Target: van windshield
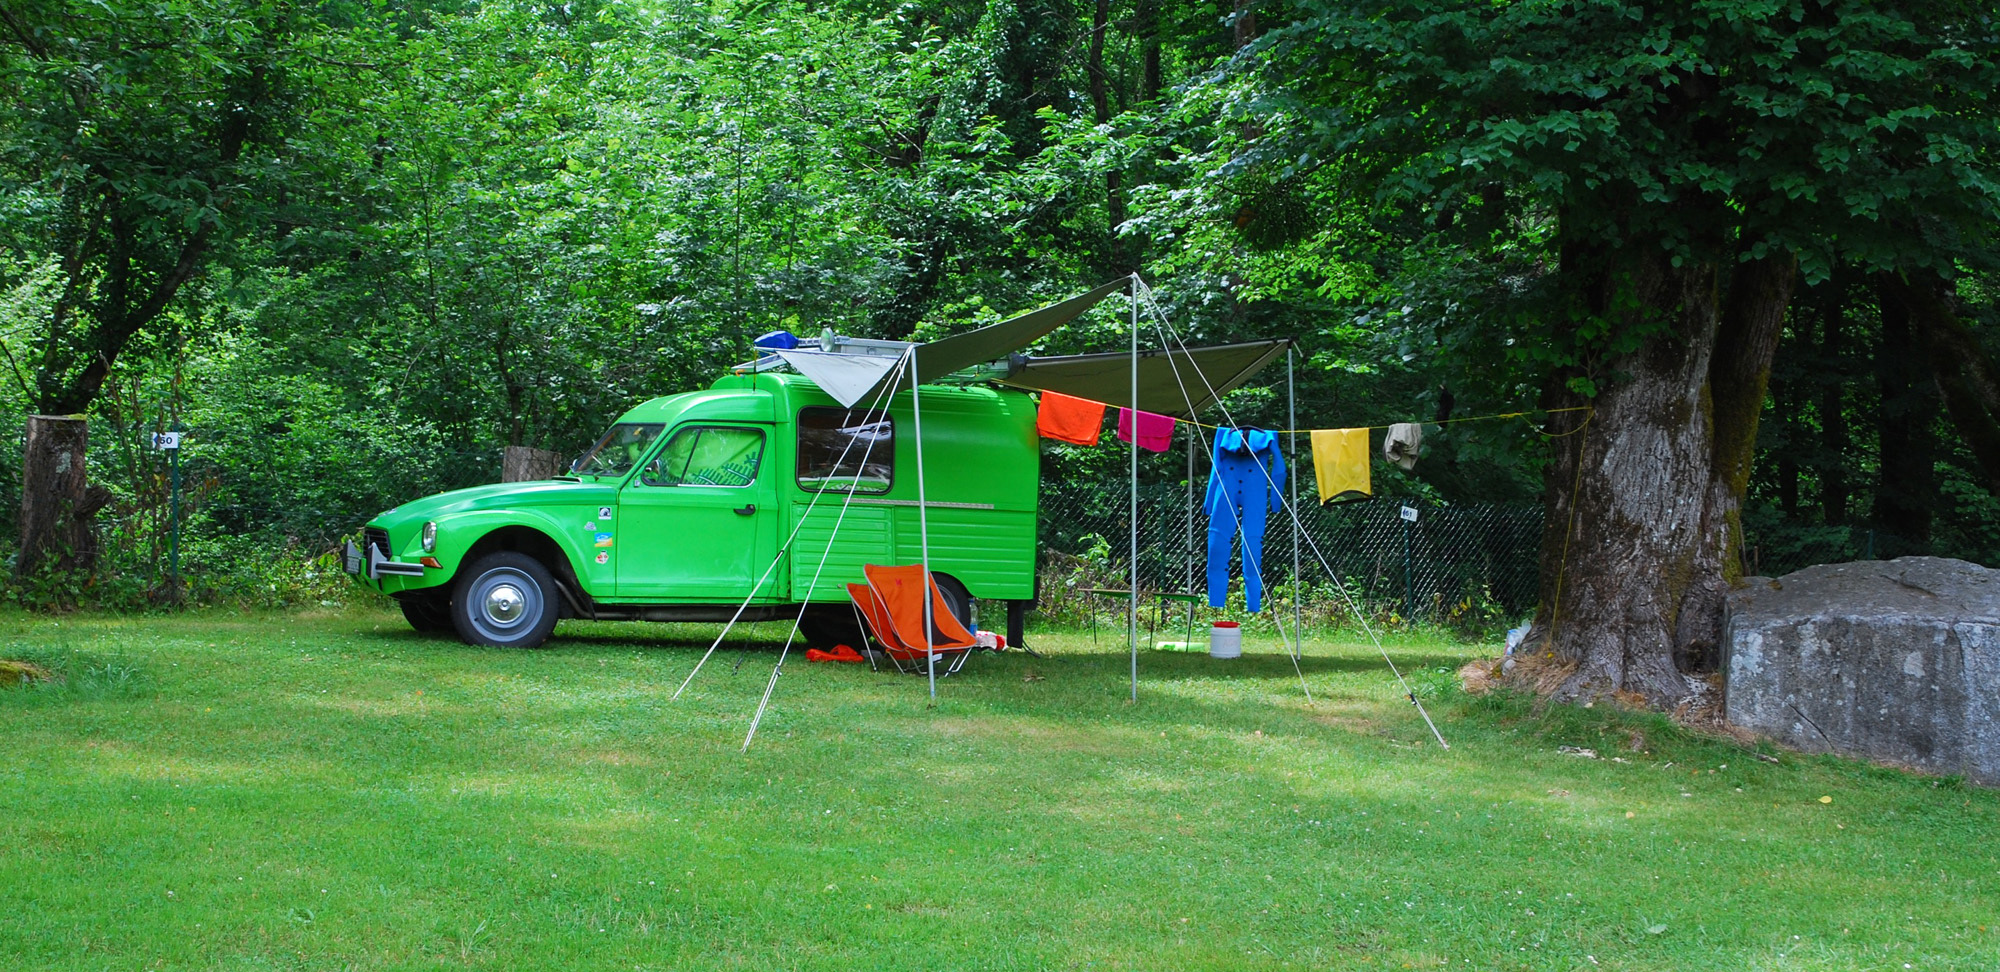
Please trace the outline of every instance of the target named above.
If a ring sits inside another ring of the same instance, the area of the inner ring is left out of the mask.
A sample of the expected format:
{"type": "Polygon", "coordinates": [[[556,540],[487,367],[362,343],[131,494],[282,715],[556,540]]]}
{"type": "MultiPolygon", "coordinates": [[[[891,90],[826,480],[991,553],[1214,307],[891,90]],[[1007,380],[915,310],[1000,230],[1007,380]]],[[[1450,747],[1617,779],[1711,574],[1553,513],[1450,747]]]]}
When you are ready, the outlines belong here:
{"type": "Polygon", "coordinates": [[[573,469],[577,474],[599,476],[623,476],[635,466],[664,426],[658,423],[621,423],[615,425],[588,451],[575,462],[573,469]]]}

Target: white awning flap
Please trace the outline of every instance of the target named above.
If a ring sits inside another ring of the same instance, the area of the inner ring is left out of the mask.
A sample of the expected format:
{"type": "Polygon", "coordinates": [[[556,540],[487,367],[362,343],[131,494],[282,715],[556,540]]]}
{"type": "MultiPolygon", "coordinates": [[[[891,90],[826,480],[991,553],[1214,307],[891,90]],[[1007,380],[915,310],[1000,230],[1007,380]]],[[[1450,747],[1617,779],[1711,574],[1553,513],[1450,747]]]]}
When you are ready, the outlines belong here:
{"type": "Polygon", "coordinates": [[[898,365],[899,358],[870,355],[843,354],[800,350],[783,350],[775,352],[801,374],[807,377],[846,407],[852,407],[881,383],[885,376],[898,365]]]}

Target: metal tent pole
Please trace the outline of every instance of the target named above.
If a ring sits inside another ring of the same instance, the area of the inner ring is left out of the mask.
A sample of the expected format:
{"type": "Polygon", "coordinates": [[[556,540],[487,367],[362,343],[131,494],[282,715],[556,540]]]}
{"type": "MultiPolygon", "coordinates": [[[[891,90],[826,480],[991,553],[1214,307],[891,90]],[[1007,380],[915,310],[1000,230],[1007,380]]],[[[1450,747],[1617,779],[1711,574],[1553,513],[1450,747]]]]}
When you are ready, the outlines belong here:
{"type": "MultiPolygon", "coordinates": [[[[1298,485],[1296,397],[1292,347],[1287,345],[1287,382],[1289,417],[1288,426],[1292,431],[1290,437],[1290,504],[1295,513],[1298,509],[1298,485]]],[[[1300,527],[1295,525],[1292,534],[1294,605],[1294,624],[1293,639],[1295,651],[1302,654],[1301,618],[1302,614],[1302,589],[1300,547],[1300,527]]]]}
{"type": "MultiPolygon", "coordinates": [[[[1193,525],[1194,499],[1195,454],[1200,445],[1198,440],[1199,426],[1193,423],[1194,416],[1190,414],[1190,421],[1187,425],[1189,441],[1187,459],[1187,476],[1184,500],[1184,580],[1183,593],[1194,594],[1193,577],[1194,533],[1193,525]]],[[[1192,645],[1192,625],[1195,606],[1193,601],[1187,601],[1186,635],[1189,651],[1192,645]]]]}
{"type": "Polygon", "coordinates": [[[936,695],[935,653],[933,639],[933,598],[931,594],[932,581],[928,558],[927,505],[925,485],[920,402],[920,376],[917,369],[916,356],[913,349],[910,356],[910,368],[912,383],[913,421],[915,440],[916,472],[920,529],[920,558],[923,569],[922,599],[924,635],[930,698],[934,704],[936,695]]]}
{"type": "Polygon", "coordinates": [[[1128,635],[1131,663],[1131,700],[1136,703],[1138,682],[1137,603],[1139,587],[1137,554],[1138,546],[1138,514],[1137,475],[1139,426],[1138,393],[1138,311],[1139,303],[1138,276],[1135,272],[1131,277],[1130,295],[1131,299],[1131,391],[1130,398],[1131,438],[1129,450],[1129,473],[1130,477],[1128,566],[1130,586],[1130,598],[1128,604],[1128,635]]]}

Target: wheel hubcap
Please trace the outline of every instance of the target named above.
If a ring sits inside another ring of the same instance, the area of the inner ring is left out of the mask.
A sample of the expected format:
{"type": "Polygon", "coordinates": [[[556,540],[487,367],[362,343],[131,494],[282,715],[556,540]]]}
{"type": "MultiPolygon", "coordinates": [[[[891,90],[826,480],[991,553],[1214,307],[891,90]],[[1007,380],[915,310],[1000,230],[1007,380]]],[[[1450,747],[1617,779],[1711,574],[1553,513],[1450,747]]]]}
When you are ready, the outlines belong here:
{"type": "Polygon", "coordinates": [[[487,592],[484,601],[484,610],[487,616],[496,623],[511,624],[520,618],[525,607],[526,599],[521,589],[513,584],[503,583],[492,586],[487,592]]]}

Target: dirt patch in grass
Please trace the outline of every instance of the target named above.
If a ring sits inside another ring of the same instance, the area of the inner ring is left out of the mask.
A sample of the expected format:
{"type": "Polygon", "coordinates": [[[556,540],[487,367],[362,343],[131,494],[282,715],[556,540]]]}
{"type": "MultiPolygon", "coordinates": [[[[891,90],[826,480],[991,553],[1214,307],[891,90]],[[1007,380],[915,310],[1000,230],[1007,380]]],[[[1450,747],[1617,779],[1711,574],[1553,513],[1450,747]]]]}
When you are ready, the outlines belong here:
{"type": "Polygon", "coordinates": [[[1308,716],[1314,723],[1330,728],[1360,735],[1380,735],[1383,731],[1383,725],[1375,716],[1378,712],[1378,708],[1355,705],[1336,710],[1315,710],[1308,716]]]}

